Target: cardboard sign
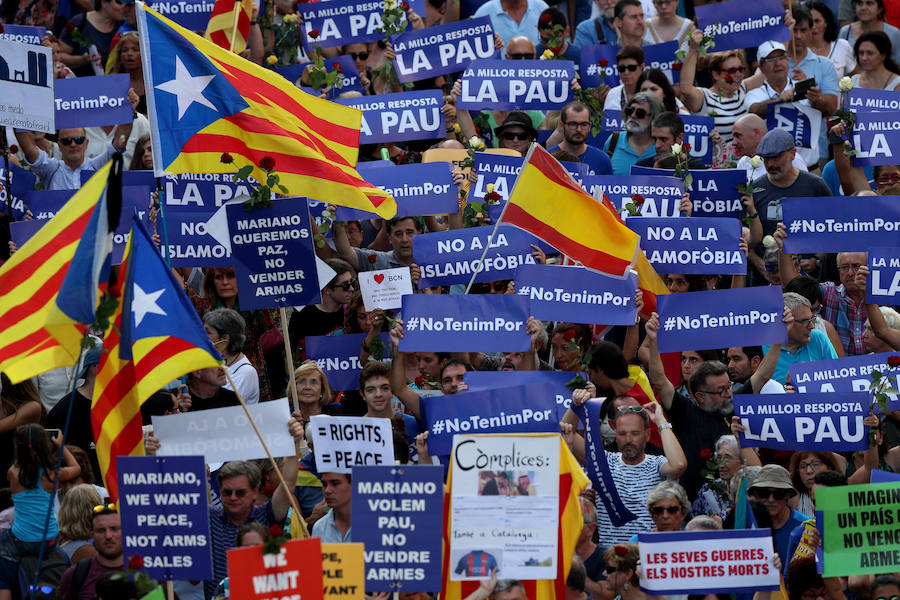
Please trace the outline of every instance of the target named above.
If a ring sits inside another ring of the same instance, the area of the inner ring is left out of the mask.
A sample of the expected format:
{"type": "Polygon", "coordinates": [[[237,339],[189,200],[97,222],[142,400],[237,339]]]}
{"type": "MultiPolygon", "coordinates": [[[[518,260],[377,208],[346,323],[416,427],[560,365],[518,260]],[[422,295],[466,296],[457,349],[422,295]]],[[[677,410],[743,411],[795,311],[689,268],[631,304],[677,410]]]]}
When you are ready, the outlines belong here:
{"type": "MultiPolygon", "coordinates": [[[[890,369],[887,363],[889,357],[897,352],[886,352],[807,362],[792,363],[789,370],[792,383],[799,392],[836,392],[840,393],[863,392],[869,393],[869,406],[873,398],[869,390],[875,370],[890,379],[891,386],[900,390],[900,368],[890,369]]],[[[890,408],[894,410],[900,407],[900,401],[896,394],[889,394],[890,408]]]]}
{"type": "Polygon", "coordinates": [[[650,594],[659,595],[753,592],[779,589],[779,573],[772,562],[774,552],[771,529],[750,529],[746,530],[638,533],[641,567],[640,588],[650,594]]]}
{"type": "Polygon", "coordinates": [[[444,138],[446,134],[445,118],[442,109],[444,103],[441,90],[424,90],[351,98],[339,99],[337,103],[363,110],[360,138],[361,144],[444,138]]]}
{"type": "MultiPolygon", "coordinates": [[[[158,456],[203,455],[207,463],[225,462],[233,460],[249,460],[268,457],[241,406],[233,406],[201,411],[188,412],[176,415],[152,416],[154,432],[161,443],[158,456]]],[[[287,397],[249,406],[252,415],[273,456],[293,456],[295,452],[294,441],[288,430],[287,424],[291,416],[287,397]]]]}
{"type": "Polygon", "coordinates": [[[517,61],[482,59],[472,62],[464,72],[461,82],[461,92],[457,104],[458,109],[473,110],[539,110],[558,109],[570,102],[572,97],[571,82],[574,77],[574,66],[571,61],[559,60],[521,60],[517,61]]]}
{"type": "Polygon", "coordinates": [[[152,5],[154,10],[185,28],[194,31],[202,31],[206,29],[209,23],[210,17],[214,4],[214,0],[155,0],[152,5]]]}
{"type": "Polygon", "coordinates": [[[250,600],[300,600],[323,600],[322,546],[320,538],[303,539],[287,541],[282,545],[278,554],[264,554],[262,545],[231,549],[227,553],[230,596],[235,599],[250,600]]]}
{"type": "Polygon", "coordinates": [[[867,278],[866,302],[871,304],[892,305],[900,305],[900,247],[870,247],[868,253],[868,265],[871,273],[867,278]]]}
{"type": "MultiPolygon", "coordinates": [[[[383,27],[382,18],[384,7],[383,1],[361,0],[330,0],[330,4],[310,3],[297,5],[304,24],[302,28],[307,42],[325,48],[382,40],[383,34],[378,30],[383,27]],[[309,32],[317,29],[319,33],[315,39],[310,39],[309,32]]],[[[424,0],[412,0],[408,2],[410,9],[420,15],[425,15],[424,0]]],[[[401,22],[406,24],[405,14],[401,22]]]]}
{"type": "Polygon", "coordinates": [[[871,112],[886,111],[900,111],[900,93],[893,90],[875,90],[858,87],[854,87],[847,95],[847,108],[851,110],[871,112]]]}
{"type": "MultiPolygon", "coordinates": [[[[694,182],[685,191],[689,193],[692,204],[692,217],[718,217],[739,218],[743,210],[743,206],[740,200],[741,195],[737,190],[738,185],[746,184],[747,174],[744,169],[698,169],[690,171],[694,182]]],[[[674,170],[659,169],[635,166],[631,168],[631,175],[665,175],[674,176],[674,170]]]]}
{"type": "Polygon", "coordinates": [[[857,120],[853,128],[852,141],[853,148],[856,152],[852,157],[853,166],[870,165],[894,165],[900,163],[900,132],[897,128],[897,124],[900,120],[900,111],[886,111],[882,112],[857,112],[857,120]]]}
{"type": "Polygon", "coordinates": [[[642,218],[627,218],[626,225],[641,237],[640,246],[650,263],[658,273],[705,274],[746,274],[746,254],[739,249],[741,230],[741,223],[735,219],[697,217],[688,219],[652,219],[642,218]]]}
{"type": "Polygon", "coordinates": [[[852,203],[846,202],[846,197],[782,198],[783,220],[789,234],[784,243],[784,253],[867,251],[870,246],[894,246],[900,236],[900,196],[872,196],[860,197],[852,203]]]}
{"type": "Polygon", "coordinates": [[[154,580],[209,579],[213,576],[210,542],[210,531],[204,458],[200,456],[118,456],[117,462],[123,550],[126,562],[136,554],[143,558],[143,571],[154,580]]]}
{"type": "Polygon", "coordinates": [[[6,191],[6,175],[4,163],[0,160],[0,180],[4,183],[0,191],[0,213],[10,214],[15,221],[21,221],[27,207],[25,199],[29,191],[33,190],[37,179],[35,175],[28,171],[13,164],[9,163],[11,194],[6,191]],[[11,209],[7,204],[9,198],[11,209]]]}
{"type": "Polygon", "coordinates": [[[322,472],[351,473],[353,467],[359,465],[394,465],[393,435],[389,419],[368,417],[335,417],[323,415],[312,416],[309,426],[313,428],[313,442],[315,449],[317,471],[322,472]]]}
{"type": "Polygon", "coordinates": [[[683,181],[676,177],[636,175],[601,175],[585,177],[584,187],[594,198],[602,199],[604,194],[620,212],[624,218],[627,214],[626,204],[635,202],[634,196],[639,196],[644,199],[638,210],[642,215],[648,217],[680,217],[679,205],[684,194],[683,181]]]}
{"type": "Polygon", "coordinates": [[[0,36],[0,40],[8,41],[32,45],[42,45],[43,38],[47,35],[47,31],[45,27],[24,26],[18,25],[4,24],[4,29],[0,36]]]}
{"type": "MultiPolygon", "coordinates": [[[[465,381],[471,391],[476,391],[499,388],[508,389],[513,386],[548,383],[552,385],[558,419],[562,419],[567,410],[572,404],[572,390],[566,386],[567,382],[573,378],[576,374],[560,371],[526,371],[504,370],[513,366],[501,366],[501,371],[476,371],[466,372],[465,381]]],[[[587,375],[581,376],[587,381],[587,375]]]]}
{"type": "Polygon", "coordinates": [[[377,308],[388,309],[396,309],[402,307],[402,295],[413,293],[409,267],[402,267],[377,271],[362,272],[358,273],[358,278],[365,309],[371,311],[377,308]]]}
{"type": "MultiPolygon", "coordinates": [[[[397,204],[396,218],[407,216],[440,215],[459,212],[459,191],[453,181],[451,168],[447,164],[433,163],[419,163],[403,165],[383,164],[381,160],[370,163],[358,163],[357,170],[365,180],[390,193],[397,204]]],[[[336,221],[358,220],[379,217],[374,213],[341,206],[337,206],[336,221]]]]}
{"type": "Polygon", "coordinates": [[[493,58],[499,56],[499,51],[494,48],[494,33],[489,16],[485,16],[443,25],[438,25],[394,35],[390,39],[395,52],[394,66],[400,83],[404,83],[462,71],[475,59],[493,58]]]}
{"type": "Polygon", "coordinates": [[[0,40],[0,98],[5,99],[0,105],[0,126],[8,126],[23,130],[55,133],[54,82],[55,83],[51,48],[42,46],[30,45],[14,41],[0,40]]]}
{"type": "Polygon", "coordinates": [[[516,272],[516,294],[530,298],[531,315],[540,320],[567,321],[582,323],[601,323],[605,325],[634,325],[636,317],[634,299],[638,280],[633,273],[623,278],[611,277],[582,267],[533,264],[520,266],[516,272]]]}
{"type": "Polygon", "coordinates": [[[322,564],[324,600],[365,600],[364,544],[360,543],[334,543],[332,544],[322,544],[322,564]]]}
{"type": "Polygon", "coordinates": [[[785,12],[781,0],[760,0],[756,2],[746,2],[742,0],[732,0],[728,2],[698,6],[696,12],[698,26],[706,35],[715,37],[715,52],[752,47],[757,47],[763,40],[787,41],[791,39],[790,32],[784,22],[785,12]]]}
{"type": "MultiPolygon", "coordinates": [[[[362,342],[368,334],[345,334],[329,336],[309,336],[305,337],[306,345],[306,351],[308,358],[315,360],[318,367],[323,370],[332,389],[338,391],[359,389],[359,376],[363,366],[360,362],[360,351],[362,342]]],[[[378,335],[384,346],[382,358],[387,358],[391,356],[391,345],[389,334],[385,332],[378,335]]]]}
{"type": "Polygon", "coordinates": [[[122,124],[133,122],[133,113],[131,105],[127,99],[131,76],[125,73],[117,74],[88,77],[64,78],[56,81],[55,99],[56,125],[58,129],[122,124]]]}
{"type": "Polygon", "coordinates": [[[358,466],[353,468],[352,477],[353,490],[352,507],[353,538],[365,544],[366,590],[370,592],[439,592],[441,588],[441,529],[433,525],[442,521],[444,496],[443,481],[443,468],[436,466],[358,466]]]}

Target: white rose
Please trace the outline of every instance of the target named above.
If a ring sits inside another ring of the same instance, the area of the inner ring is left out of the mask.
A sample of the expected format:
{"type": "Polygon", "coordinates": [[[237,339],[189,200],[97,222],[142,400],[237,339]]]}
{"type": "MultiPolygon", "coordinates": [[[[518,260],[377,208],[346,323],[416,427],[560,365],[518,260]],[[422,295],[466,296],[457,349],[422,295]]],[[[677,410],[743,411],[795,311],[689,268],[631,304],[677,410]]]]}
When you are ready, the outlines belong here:
{"type": "Polygon", "coordinates": [[[485,147],[484,142],[477,136],[472,136],[469,141],[470,147],[474,149],[480,149],[485,147]]]}
{"type": "Polygon", "coordinates": [[[756,169],[757,168],[763,163],[762,159],[759,155],[755,155],[750,159],[750,163],[752,167],[752,168],[756,169]]]}
{"type": "Polygon", "coordinates": [[[853,88],[853,83],[852,79],[848,76],[844,76],[839,82],[839,88],[840,92],[845,93],[851,91],[853,88]]]}
{"type": "Polygon", "coordinates": [[[774,237],[770,235],[766,235],[762,241],[764,248],[771,248],[777,245],[774,237]]]}
{"type": "Polygon", "coordinates": [[[673,144],[671,147],[671,153],[676,156],[679,156],[682,152],[682,148],[681,144],[673,144]]]}

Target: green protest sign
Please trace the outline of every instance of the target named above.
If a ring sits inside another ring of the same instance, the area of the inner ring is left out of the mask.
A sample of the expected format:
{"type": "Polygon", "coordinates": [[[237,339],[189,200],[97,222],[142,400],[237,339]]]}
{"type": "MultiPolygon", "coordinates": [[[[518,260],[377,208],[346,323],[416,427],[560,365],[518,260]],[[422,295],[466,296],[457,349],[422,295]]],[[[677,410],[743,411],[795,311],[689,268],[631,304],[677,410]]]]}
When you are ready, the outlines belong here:
{"type": "Polygon", "coordinates": [[[900,482],[823,488],[816,489],[816,508],[823,513],[824,577],[895,572],[900,570],[900,482]]]}

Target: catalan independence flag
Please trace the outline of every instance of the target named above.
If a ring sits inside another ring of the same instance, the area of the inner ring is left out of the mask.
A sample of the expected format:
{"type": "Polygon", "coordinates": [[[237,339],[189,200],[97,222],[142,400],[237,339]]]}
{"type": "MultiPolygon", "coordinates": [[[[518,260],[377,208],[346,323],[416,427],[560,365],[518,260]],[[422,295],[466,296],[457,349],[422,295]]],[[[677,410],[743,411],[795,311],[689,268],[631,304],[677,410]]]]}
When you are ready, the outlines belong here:
{"type": "Polygon", "coordinates": [[[575,182],[558,161],[537,144],[532,144],[500,220],[528,231],[588,268],[621,278],[634,263],[638,252],[639,236],[627,228],[616,215],[611,213],[575,182]]]}
{"type": "Polygon", "coordinates": [[[223,49],[236,53],[241,53],[246,48],[250,30],[252,13],[254,6],[253,0],[216,0],[205,33],[205,37],[223,49]]]}
{"type": "MultiPolygon", "coordinates": [[[[548,435],[555,435],[559,440],[560,448],[559,503],[559,525],[557,549],[557,577],[553,580],[528,580],[522,581],[528,600],[566,600],[566,580],[568,576],[577,541],[583,527],[583,517],[578,495],[590,484],[588,478],[562,438],[559,434],[537,434],[511,434],[519,437],[544,437],[548,435]]],[[[480,581],[451,581],[449,576],[455,566],[450,565],[450,516],[452,512],[452,499],[450,493],[452,489],[452,468],[445,492],[443,523],[443,558],[442,571],[444,579],[443,584],[442,600],[463,600],[478,588],[480,581]]]]}
{"type": "Polygon", "coordinates": [[[152,394],[169,382],[191,371],[220,365],[222,360],[203,328],[198,315],[184,291],[164,262],[146,230],[135,217],[117,282],[111,293],[122,298],[104,338],[104,352],[100,358],[92,402],[91,415],[98,459],[106,485],[113,499],[117,498],[116,456],[143,455],[140,405],[152,394]]]}
{"type": "Polygon", "coordinates": [[[231,173],[250,165],[257,180],[266,182],[266,172],[259,168],[260,161],[273,162],[286,194],[309,197],[344,206],[366,210],[390,219],[396,212],[396,204],[389,194],[362,179],[356,170],[362,113],[356,109],[329,102],[303,92],[279,75],[226,50],[168,20],[140,2],[135,2],[142,47],[142,59],[150,117],[153,158],[157,177],[167,173],[231,173]],[[222,153],[229,153],[235,162],[226,165],[221,162],[222,153]]]}
{"type": "Polygon", "coordinates": [[[80,344],[83,328],[71,321],[55,330],[56,338],[45,329],[68,271],[100,200],[104,196],[112,163],[107,163],[26,243],[0,267],[0,371],[5,372],[12,382],[16,383],[55,368],[74,365],[80,354],[80,344]]]}

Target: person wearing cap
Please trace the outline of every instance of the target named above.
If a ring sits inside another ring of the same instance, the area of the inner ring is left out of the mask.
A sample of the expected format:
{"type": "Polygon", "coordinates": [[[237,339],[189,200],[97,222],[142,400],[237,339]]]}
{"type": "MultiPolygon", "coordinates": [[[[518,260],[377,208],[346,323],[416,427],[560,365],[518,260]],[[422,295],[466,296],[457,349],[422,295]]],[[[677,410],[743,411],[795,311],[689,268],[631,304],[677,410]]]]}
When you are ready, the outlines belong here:
{"type": "Polygon", "coordinates": [[[507,115],[502,124],[493,128],[496,143],[498,147],[512,149],[524,155],[528,150],[532,142],[537,141],[537,133],[530,115],[521,111],[512,111],[507,115]]]}
{"type": "MultiPolygon", "coordinates": [[[[765,120],[758,115],[751,112],[738,119],[733,126],[732,130],[734,147],[736,155],[740,157],[735,168],[747,170],[748,179],[755,179],[765,174],[765,168],[761,165],[755,168],[751,164],[752,157],[756,155],[759,142],[768,130],[765,120]]],[[[808,171],[806,164],[801,157],[795,155],[791,164],[800,171],[808,171]]],[[[755,90],[747,94],[749,98],[755,90]]]]}
{"type": "Polygon", "coordinates": [[[791,532],[810,517],[791,508],[788,504],[788,499],[798,494],[791,481],[789,472],[782,466],[775,464],[769,464],[762,467],[748,492],[750,498],[763,504],[772,520],[772,531],[775,551],[785,560],[789,561],[791,556],[788,554],[791,532]]]}
{"type": "Polygon", "coordinates": [[[80,448],[88,455],[94,474],[95,481],[102,481],[102,473],[98,461],[94,441],[91,419],[91,407],[93,392],[101,351],[99,347],[91,349],[84,353],[81,368],[76,379],[83,382],[74,390],[74,394],[68,393],[58,402],[48,414],[45,424],[45,428],[65,430],[66,418],[71,404],[71,417],[68,429],[67,444],[71,444],[80,448]]]}
{"type": "Polygon", "coordinates": [[[506,44],[516,36],[526,36],[536,45],[541,41],[538,32],[538,24],[541,13],[549,7],[544,0],[488,0],[477,9],[474,14],[475,18],[486,16],[490,18],[493,29],[506,44]]]}
{"type": "Polygon", "coordinates": [[[560,149],[578,157],[579,161],[587,166],[591,175],[605,175],[612,174],[612,164],[608,155],[597,148],[586,144],[586,140],[591,131],[590,110],[578,100],[565,105],[561,111],[558,129],[561,129],[564,139],[559,145],[548,148],[550,152],[560,149]]]}

